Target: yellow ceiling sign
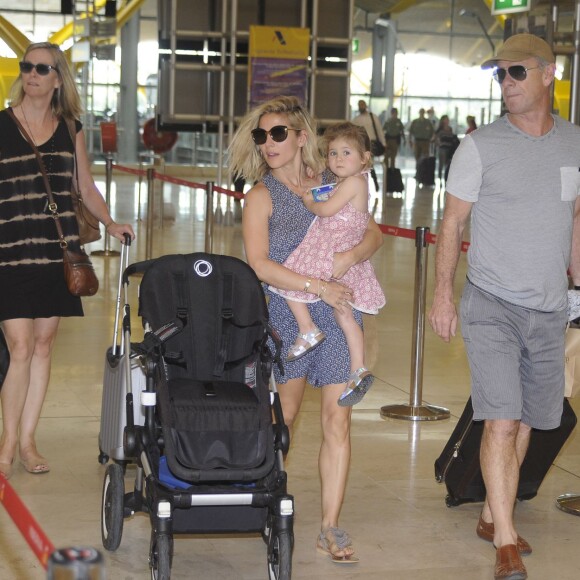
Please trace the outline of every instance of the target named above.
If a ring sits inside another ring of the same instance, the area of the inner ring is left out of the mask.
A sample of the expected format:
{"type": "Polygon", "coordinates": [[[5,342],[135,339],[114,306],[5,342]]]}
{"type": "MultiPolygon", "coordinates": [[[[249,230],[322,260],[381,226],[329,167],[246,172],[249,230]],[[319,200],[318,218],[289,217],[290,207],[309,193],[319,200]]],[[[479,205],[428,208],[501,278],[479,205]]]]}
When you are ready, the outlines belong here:
{"type": "Polygon", "coordinates": [[[257,58],[303,59],[307,59],[309,55],[309,49],[310,33],[309,29],[304,28],[263,26],[250,26],[250,57],[257,58]]]}

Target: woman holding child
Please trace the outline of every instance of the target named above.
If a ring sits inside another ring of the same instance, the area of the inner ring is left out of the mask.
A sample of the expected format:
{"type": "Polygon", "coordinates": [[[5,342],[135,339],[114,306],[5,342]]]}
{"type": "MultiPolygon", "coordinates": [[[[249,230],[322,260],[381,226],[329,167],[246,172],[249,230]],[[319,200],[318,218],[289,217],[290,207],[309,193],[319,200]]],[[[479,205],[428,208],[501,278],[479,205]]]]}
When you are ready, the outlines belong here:
{"type": "MultiPolygon", "coordinates": [[[[241,175],[249,182],[259,182],[246,194],[243,217],[243,237],[248,262],[264,283],[278,289],[309,292],[320,300],[307,305],[313,322],[324,334],[324,340],[318,340],[315,334],[300,334],[298,326],[284,297],[267,289],[271,323],[282,336],[284,358],[290,349],[302,346],[301,355],[286,363],[284,377],[274,370],[286,422],[291,427],[299,411],[307,382],[316,387],[321,387],[321,420],[323,437],[319,458],[322,499],[321,531],[316,543],[317,549],[338,563],[352,563],[358,561],[349,535],[337,526],[345,492],[350,460],[350,406],[338,406],[337,401],[345,389],[350,373],[349,351],[345,337],[334,316],[333,309],[346,309],[353,298],[352,290],[338,282],[351,266],[367,260],[382,245],[382,234],[373,219],[369,219],[366,233],[360,243],[350,250],[334,254],[332,279],[326,280],[295,273],[282,264],[303,239],[314,217],[301,200],[311,188],[336,181],[335,176],[326,169],[318,149],[315,123],[295,97],[280,97],[260,105],[246,116],[233,138],[230,150],[230,172],[241,175]]],[[[354,311],[355,318],[362,327],[360,312],[354,311]]]]}

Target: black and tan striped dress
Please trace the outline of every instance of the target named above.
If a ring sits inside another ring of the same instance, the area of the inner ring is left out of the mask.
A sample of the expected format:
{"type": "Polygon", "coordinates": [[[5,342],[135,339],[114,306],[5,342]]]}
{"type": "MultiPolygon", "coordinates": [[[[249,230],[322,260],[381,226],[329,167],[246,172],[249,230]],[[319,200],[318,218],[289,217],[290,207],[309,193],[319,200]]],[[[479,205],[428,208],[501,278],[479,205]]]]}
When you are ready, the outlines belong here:
{"type": "MultiPolygon", "coordinates": [[[[72,296],[68,291],[64,281],[62,254],[54,221],[48,209],[48,199],[38,162],[32,149],[6,111],[0,111],[0,320],[19,318],[43,318],[55,316],[82,316],[83,312],[80,298],[72,296]]],[[[45,143],[38,146],[48,174],[53,195],[57,204],[64,234],[71,247],[78,247],[78,232],[70,195],[74,162],[73,147],[65,121],[61,120],[51,138],[45,143]]],[[[82,127],[77,121],[77,132],[82,127]]]]}

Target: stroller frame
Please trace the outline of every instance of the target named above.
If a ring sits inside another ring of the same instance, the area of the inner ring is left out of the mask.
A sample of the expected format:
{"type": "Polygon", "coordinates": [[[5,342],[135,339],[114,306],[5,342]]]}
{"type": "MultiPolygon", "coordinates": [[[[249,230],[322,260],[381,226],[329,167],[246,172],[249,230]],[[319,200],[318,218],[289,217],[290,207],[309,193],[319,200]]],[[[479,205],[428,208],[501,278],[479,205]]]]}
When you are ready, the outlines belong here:
{"type": "MultiPolygon", "coordinates": [[[[289,433],[284,421],[280,399],[271,373],[272,362],[279,362],[280,342],[276,332],[267,325],[258,350],[259,370],[265,383],[270,424],[266,431],[271,439],[261,464],[243,468],[238,467],[213,469],[179,468],[168,440],[172,432],[164,422],[168,398],[166,393],[172,382],[168,366],[171,339],[183,331],[183,321],[176,319],[146,332],[143,342],[131,347],[141,355],[146,371],[146,389],[140,394],[145,416],[144,425],[134,425],[132,390],[128,389],[125,403],[126,423],[124,438],[124,455],[135,459],[136,472],[133,490],[125,494],[124,474],[127,462],[114,461],[107,466],[103,486],[101,526],[103,546],[112,552],[120,546],[124,521],[139,511],[149,515],[152,530],[149,553],[151,577],[156,580],[170,580],[175,533],[215,533],[260,532],[267,546],[267,567],[269,580],[290,580],[292,567],[294,498],[287,493],[287,475],[284,470],[283,457],[289,446],[289,433]],[[165,458],[175,477],[175,482],[161,478],[162,462],[165,458]],[[267,338],[273,339],[277,352],[273,359],[266,343],[267,338]]],[[[130,275],[147,271],[160,260],[184,259],[187,264],[194,260],[204,260],[215,265],[235,263],[236,268],[246,269],[255,277],[254,273],[243,261],[229,257],[198,253],[181,256],[166,256],[128,266],[123,274],[123,285],[127,288],[130,275]]],[[[123,326],[125,344],[131,344],[130,311],[126,304],[123,326]]],[[[220,394],[223,383],[212,382],[220,394]]],[[[260,293],[265,302],[261,285],[255,278],[260,293]]],[[[230,380],[225,386],[236,386],[230,380]]],[[[147,329],[150,321],[143,319],[147,329]]],[[[185,322],[194,326],[196,320],[185,322]]]]}

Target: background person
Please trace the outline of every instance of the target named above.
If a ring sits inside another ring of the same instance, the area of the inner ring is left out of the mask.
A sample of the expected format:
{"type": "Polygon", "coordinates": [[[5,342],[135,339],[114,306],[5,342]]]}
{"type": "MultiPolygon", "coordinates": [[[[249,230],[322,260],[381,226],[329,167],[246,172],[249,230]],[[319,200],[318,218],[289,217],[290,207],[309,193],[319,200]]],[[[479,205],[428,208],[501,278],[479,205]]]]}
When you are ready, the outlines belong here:
{"type": "Polygon", "coordinates": [[[485,420],[480,457],[487,496],[476,529],[477,535],[497,547],[494,578],[528,578],[520,554],[529,554],[532,548],[515,530],[513,515],[520,466],[526,454],[532,428],[548,430],[560,426],[563,404],[564,382],[564,337],[567,320],[568,269],[575,285],[580,284],[580,212],[578,168],[580,164],[580,128],[551,113],[551,87],[555,71],[555,58],[548,44],[532,34],[517,34],[507,39],[495,57],[483,63],[482,68],[493,67],[509,114],[465,137],[455,155],[448,180],[444,216],[437,243],[434,299],[429,318],[432,328],[445,342],[455,335],[458,320],[453,298],[453,283],[464,228],[471,213],[471,241],[467,279],[461,302],[462,332],[471,369],[474,420],[485,420]]]}
{"type": "MultiPolygon", "coordinates": [[[[319,282],[295,273],[281,265],[302,240],[314,217],[301,202],[306,189],[333,182],[335,177],[326,170],[318,150],[315,122],[294,97],[281,97],[258,106],[244,118],[232,140],[230,148],[230,170],[234,173],[243,174],[248,181],[260,181],[246,195],[243,218],[243,236],[248,262],[260,279],[269,285],[288,290],[316,290],[319,282]]],[[[328,281],[321,301],[309,305],[310,313],[316,325],[326,333],[326,340],[314,350],[294,363],[286,365],[284,377],[274,368],[286,423],[291,427],[299,411],[307,381],[316,388],[321,387],[321,421],[323,438],[319,457],[322,503],[321,532],[317,539],[317,549],[337,562],[350,563],[357,561],[349,534],[338,527],[350,463],[350,408],[337,406],[337,399],[344,390],[349,374],[349,356],[345,338],[333,315],[333,309],[347,299],[347,288],[335,281],[328,281]]],[[[351,250],[334,256],[333,277],[339,280],[352,265],[369,258],[382,244],[382,234],[371,217],[363,241],[351,250]]],[[[283,351],[287,352],[299,331],[285,299],[268,291],[270,321],[282,336],[283,351]]],[[[354,313],[360,325],[360,316],[354,313]]]]}
{"type": "MultiPolygon", "coordinates": [[[[6,110],[0,113],[0,255],[0,319],[10,353],[11,363],[1,394],[3,431],[0,440],[0,471],[8,478],[12,473],[13,463],[18,447],[21,463],[28,472],[36,474],[50,471],[49,462],[38,452],[35,434],[49,382],[52,352],[61,316],[83,316],[81,299],[70,295],[64,280],[63,255],[53,217],[48,210],[48,198],[36,156],[6,110]]],[[[20,64],[21,73],[12,87],[12,110],[39,150],[49,179],[66,239],[73,249],[79,245],[77,226],[70,193],[72,186],[75,155],[66,119],[77,119],[81,112],[81,105],[75,82],[65,58],[58,46],[48,43],[35,43],[28,47],[20,64]]],[[[123,242],[125,233],[135,237],[131,225],[114,223],[105,203],[92,178],[80,121],[76,121],[76,170],[86,208],[104,224],[108,233],[123,242]]]]}
{"type": "MultiPolygon", "coordinates": [[[[367,131],[370,141],[377,140],[385,147],[386,145],[385,137],[381,128],[380,121],[373,113],[368,110],[366,101],[362,100],[358,100],[358,110],[359,114],[351,121],[355,124],[362,127],[367,131]]],[[[372,160],[370,172],[377,192],[379,191],[379,185],[376,173],[372,164],[374,161],[372,160]]]]}
{"type": "Polygon", "coordinates": [[[472,132],[477,129],[477,125],[475,117],[469,114],[466,118],[467,127],[466,131],[466,135],[471,133],[472,132]]]}
{"type": "Polygon", "coordinates": [[[450,124],[448,115],[443,115],[439,121],[439,125],[435,134],[435,142],[437,150],[438,164],[438,176],[440,181],[447,178],[450,163],[454,153],[457,148],[459,141],[450,124]]]}
{"type": "Polygon", "coordinates": [[[430,120],[425,117],[425,109],[421,108],[419,111],[419,117],[413,120],[409,129],[409,140],[412,148],[417,165],[421,159],[429,156],[430,150],[430,145],[434,137],[435,130],[430,120]]]}
{"type": "Polygon", "coordinates": [[[427,111],[427,117],[429,121],[430,121],[434,129],[435,130],[436,130],[439,124],[439,120],[435,114],[434,108],[430,107],[427,111]]]}
{"type": "Polygon", "coordinates": [[[390,118],[386,120],[383,126],[383,130],[386,144],[385,161],[387,167],[395,168],[396,164],[396,158],[401,142],[405,145],[405,133],[404,126],[398,115],[398,108],[392,108],[390,114],[390,118]]]}

